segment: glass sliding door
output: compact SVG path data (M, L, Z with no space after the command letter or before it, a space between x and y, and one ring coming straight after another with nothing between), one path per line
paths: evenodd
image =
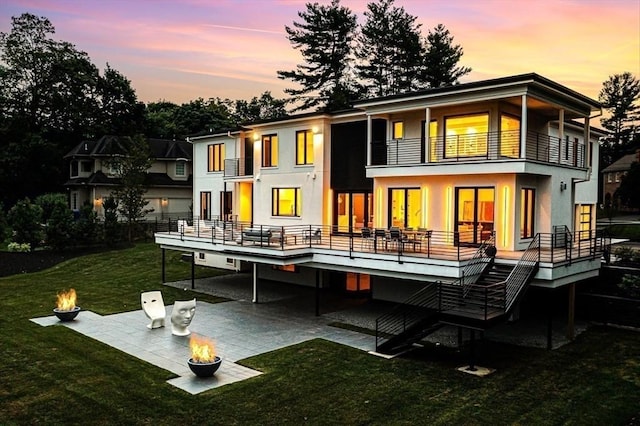
M494 188L486 188L472 187L470 188L456 188L456 203L457 209L456 214L455 229L458 233L457 241L461 244L465 244L476 245L489 238L494 229L494 210L495 192Z
M211 192L200 192L200 218L203 220L211 220Z
M336 196L336 205L334 221L335 227L337 232L345 233L358 232L364 227L372 227L373 201L373 197L371 193L365 192L339 192Z
M389 197L390 201L389 208L389 227L408 228L412 228L416 229L421 227L421 192L419 188L398 188L389 190Z

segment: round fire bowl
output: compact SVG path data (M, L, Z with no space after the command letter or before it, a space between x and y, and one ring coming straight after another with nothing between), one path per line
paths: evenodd
M212 377L219 368L222 361L220 357L216 356L213 362L195 362L191 357L188 361L189 367L194 374L199 377Z
M54 308L53 311L54 313L60 321L65 322L71 321L75 319L81 309L79 306L75 306L72 310L61 310L57 308Z

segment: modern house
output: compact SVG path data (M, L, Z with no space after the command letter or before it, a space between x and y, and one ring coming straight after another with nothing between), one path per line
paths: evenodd
M471 330L484 330L505 319L514 318L529 286L551 289L570 286L572 296L577 282L598 275L604 242L594 229L598 179L598 136L589 122L602 111L599 103L564 86L533 73L359 101L348 111L306 114L251 124L233 131L194 138L194 217L154 236L163 249L195 252L194 261L214 266L249 264L254 274L254 301L258 300L259 278L369 294L371 298L401 303L396 311L378 320L378 350L391 352L420 338L440 324L451 324ZM569 298L570 318L575 303Z
M152 209L147 218L165 218L189 215L192 203L192 145L185 141L154 139L147 139L153 166L147 171L146 184L148 188L144 198L149 201L146 209ZM103 199L109 197L120 182L117 166L112 162L113 158L125 155L126 151L123 138L115 136L104 136L96 141L85 141L79 144L64 157L69 161L70 178L65 184L69 192L70 208L75 211L86 202L92 203L99 217L104 217Z

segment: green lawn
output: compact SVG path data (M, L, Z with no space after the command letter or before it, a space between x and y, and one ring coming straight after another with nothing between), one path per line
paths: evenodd
M260 376L193 396L164 382L174 375L61 326L41 327L29 321L32 317L50 315L57 291L74 286L82 308L105 314L139 308L139 291L160 288L160 249L150 243L132 248L73 259L44 272L0 278L0 305L4 314L0 319L0 425L23 424L273 424L284 425L401 424L482 425L523 424L625 425L640 412L640 332L595 327L579 336L575 343L554 351L524 348L484 341L481 364L498 369L496 373L481 379L454 370L466 362L464 355L443 347L430 347L393 360L386 360L346 347L319 339L244 360L243 364L266 373ZM178 260L179 254L168 252L167 280L188 279L191 268ZM184 291L163 286L162 290L167 305L184 296ZM199 299L215 302L215 298L197 295ZM213 272L198 268L198 275Z

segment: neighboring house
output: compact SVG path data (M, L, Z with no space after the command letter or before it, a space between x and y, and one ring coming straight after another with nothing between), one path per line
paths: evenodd
M148 188L144 198L150 202L145 208L154 210L146 216L146 219L185 216L189 214L192 203L192 145L185 141L148 139L152 164L148 171L145 183ZM64 157L70 162L70 178L65 184L69 192L70 208L76 212L86 202L91 203L99 217L104 217L103 200L110 196L120 182L118 172L111 161L114 157L125 155L121 138L114 136L104 136L96 141L83 141Z
M194 223L182 223L169 232L156 234L156 242L166 249L193 251L196 262L218 266L225 264L238 268L241 261L253 267L256 300L258 278L367 293L374 299L401 302L412 296L410 304L422 306L429 314L417 323L418 335L437 322L484 330L497 321L515 315L528 285L553 289L598 276L603 242L595 231L598 167L598 137L588 122L602 110L598 102L536 74L525 74L355 102L355 109L332 113L314 113L250 124L230 132L194 137ZM381 326L382 335L395 334ZM396 318L389 326L404 324Z
M633 163L640 162L640 149L635 153L625 155L613 163L602 170L602 176L603 200L606 206L610 204L614 198L616 190L618 189L623 178L629 171ZM616 202L616 208L623 208L625 207Z

